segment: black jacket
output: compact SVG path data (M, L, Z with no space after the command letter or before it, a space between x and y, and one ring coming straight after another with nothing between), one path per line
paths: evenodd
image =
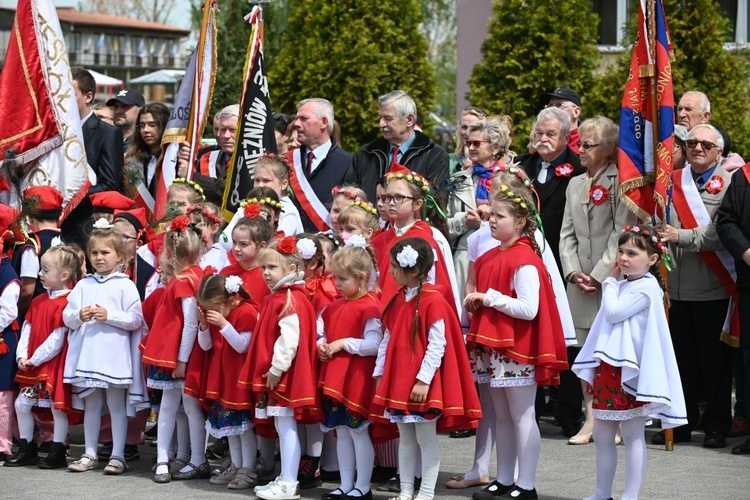
M747 176L750 175L750 167L746 166L734 172L719 209L716 224L718 234L723 244L735 260L735 265L737 276L737 289L750 290L750 266L743 261L742 256L750 247L750 183Z
M374 203L375 199L377 181L388 172L390 144L385 139L380 138L359 149L353 157L345 178L345 183L359 186L366 192L368 200ZM436 144L421 132L415 131L416 136L413 142L401 159L401 163L413 171L422 175L438 188L442 182L449 174L449 155L442 147Z

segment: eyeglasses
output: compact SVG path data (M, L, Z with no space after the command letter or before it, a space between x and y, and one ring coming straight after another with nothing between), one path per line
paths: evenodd
M686 140L687 147L693 149L699 144L700 144L703 150L708 151L719 147L713 143L708 141L704 141L694 140Z
M483 143L488 143L491 141L485 140L466 140L465 143L466 147L470 148L473 147L478 149L481 145Z
M601 143L591 144L593 143L581 142L579 141L577 144L580 149L583 150L590 150L595 148L602 144Z
M392 202L397 205L404 203L407 199L414 200L415 198L410 196L400 195L380 195L378 197L379 201L385 204L388 204Z
M483 109L471 106L467 106L464 108L464 112L472 112L483 116L487 116L487 112Z

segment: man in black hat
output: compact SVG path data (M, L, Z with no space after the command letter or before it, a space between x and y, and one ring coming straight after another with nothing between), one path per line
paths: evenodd
M116 96L107 101L107 106L113 107L114 115L114 125L119 128L123 136L123 146L126 151L128 147L131 139L135 132L137 115L140 108L145 105L145 100L142 94L133 89L125 89L118 92Z
M566 87L558 87L552 92L542 94L540 101L543 107L556 107L564 111L570 118L570 129L568 141L568 146L578 155L579 149L580 136L578 132L579 119L582 111L580 96L573 89Z

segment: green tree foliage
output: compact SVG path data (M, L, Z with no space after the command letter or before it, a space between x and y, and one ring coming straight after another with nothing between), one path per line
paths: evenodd
M293 112L298 101L304 98L321 97L329 99L334 105L336 119L341 125L343 146L351 152L378 136L377 97L396 89L404 89L413 96L423 117L433 106L436 91L433 70L427 59L427 44L419 26L422 21L422 10L418 0L403 0L396 2L383 2L375 0L350 0L346 2L322 2L318 0L289 0L288 28L284 45L274 59L269 61L269 83L272 106L279 111Z
M558 86L570 86L585 98L594 81L593 73L599 55L596 48L598 17L591 12L591 0L572 0L552 2L547 0L505 0L495 3L487 37L482 47L483 60L474 67L470 81L471 90L468 96L470 103L494 113L505 113L513 118L518 139L517 150L523 150L534 118L539 112L539 95Z
M452 121L455 116L456 92L456 62L457 58L456 29L457 4L456 0L420 0L423 12L423 19L421 28L428 42L428 57L435 70L435 77L437 88L436 111L439 115Z
M711 122L722 125L728 132L735 145L735 150L744 157L750 156L750 145L746 139L750 133L750 117L742 104L750 93L750 69L746 52L725 50L724 45L730 29L729 21L721 15L718 2L711 0L663 0L675 54L675 60L672 65L675 104L686 90L698 90L704 92L710 99L712 106ZM598 80L589 102L591 112L598 112L614 118L618 118L622 95L631 57L629 49L616 64ZM629 39L633 41L637 22L637 10L629 23Z

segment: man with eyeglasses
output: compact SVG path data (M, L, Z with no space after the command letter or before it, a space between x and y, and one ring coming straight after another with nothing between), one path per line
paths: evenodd
M438 186L449 173L449 157L447 152L424 134L416 129L417 119L417 109L413 98L404 90L397 90L378 98L378 104L380 120L379 125L382 137L360 148L353 157L343 182L361 187L367 195L368 200L375 200L377 181L398 164L402 165L423 176L431 183Z
M579 119L582 111L581 104L581 100L579 94L570 88L566 87L557 87L554 91L542 94L540 101L543 107L555 107L564 111L570 117L570 131L568 141L568 145L577 155L579 151L580 136L578 131Z
M661 240L670 244L674 262L668 277L671 306L669 317L670 330L679 369L688 415L688 424L674 429L674 442L691 441L691 433L700 418L705 435L703 446L709 448L723 448L732 423L731 409L732 349L722 341L723 332L729 332L731 321L730 296L734 294L732 259L721 243L715 223L719 207L731 181L731 176L722 166L720 160L724 142L717 128L707 124L698 124L691 129L686 142L689 165L673 173L673 186L668 224L657 229ZM653 444L664 444L664 434L660 433L651 438ZM703 415L699 418L699 403L702 399L708 402Z

